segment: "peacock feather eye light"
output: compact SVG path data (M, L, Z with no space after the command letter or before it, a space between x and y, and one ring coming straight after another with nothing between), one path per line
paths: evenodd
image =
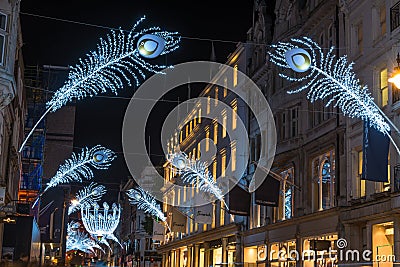
M160 55L164 49L165 47L165 40L162 38L156 35L152 34L146 34L139 39L137 44L137 48L139 52L140 55L146 58L154 58Z
M106 155L105 154L101 152L98 152L93 155L93 160L97 163L99 163L103 161L106 157Z
M309 53L305 50L301 48L293 48L295 49L288 50L285 54L286 61L290 68L295 71L298 72L304 72L308 70L310 68L311 64L311 57Z

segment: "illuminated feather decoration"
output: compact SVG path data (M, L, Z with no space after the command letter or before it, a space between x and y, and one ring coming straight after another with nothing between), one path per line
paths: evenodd
M117 90L122 89L126 84L130 86L133 79L135 86L139 86L140 82L147 78L145 72L156 73L161 73L162 70L170 66L155 64L147 59L167 54L179 48L180 36L175 32L162 31L159 27L153 27L141 30L136 30L137 26L146 18L144 17L137 22L129 32L124 32L123 30L113 31L104 39L101 38L96 50L87 54L85 59L79 59L79 63L71 69L67 79L63 86L55 92L54 96L46 103L47 109L32 129L25 139L19 150L21 152L27 140L40 122L49 112L53 112L72 101L94 96L100 93L110 91L117 94Z
M82 177L88 180L93 179L93 172L91 168L92 167L96 169L107 169L111 165L111 161L113 161L116 157L114 152L110 150L99 145L97 145L90 149L84 147L80 154L73 153L71 159L67 159L63 165L61 165L55 175L50 180L43 192L39 195L33 206L35 206L39 198L47 191L51 188L61 184L67 183L73 181L80 182L82 181Z
M333 51L333 47L325 54L317 43L307 37L303 37L302 39L294 38L289 42L279 42L278 44L272 45L273 51L268 52L270 57L270 61L276 65L283 68L292 70L304 74L297 77L291 77L283 73L279 73L280 76L292 82L306 82L297 89L288 91L289 94L293 94L308 90L307 97L311 102L319 100L327 100L326 106L332 105L340 108L343 114L351 118L359 118L369 123L369 125L388 136L400 155L400 151L390 135L390 127L400 134L398 129L376 104L366 86L361 86L353 70L353 63L348 63L347 56L342 56L337 59Z
M106 192L105 186L101 185L97 185L96 183L91 183L90 185L85 187L77 192L75 201L72 202L68 209L68 215L69 215L77 211L84 205L88 204L92 205L96 203L95 202L100 200L101 198Z
M228 208L223 198L222 190L219 188L212 175L207 169L207 165L203 162L191 159L183 152L178 152L168 156L167 159L171 164L177 168L183 182L187 183L199 188L203 192L209 193L215 197L223 203Z
M92 253L96 254L94 248L96 248L102 251L103 252L105 252L101 246L91 237L86 233L79 230L80 224L77 222L71 221L73 222L68 223L67 228L67 229L66 252L73 250L79 250L88 253Z
M143 189L139 187L134 187L136 188L128 189L126 193L129 198L130 203L133 205L137 205L137 208L144 211L146 213L159 219L164 222L166 222L166 218L164 214L161 209L160 205L156 202L155 198L146 191Z

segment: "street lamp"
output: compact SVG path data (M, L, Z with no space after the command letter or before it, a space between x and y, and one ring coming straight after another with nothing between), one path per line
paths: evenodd
M395 67L394 68L394 72L391 78L388 79L388 81L392 83L398 88L400 88L400 56L398 52L396 60L398 65Z

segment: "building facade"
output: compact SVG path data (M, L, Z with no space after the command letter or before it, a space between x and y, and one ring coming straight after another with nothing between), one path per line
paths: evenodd
M232 68L232 72L223 69L210 69L212 81L199 95L199 100L183 119L175 133L169 140L167 145L169 154L173 154L179 151L184 152L191 159L206 163L207 167L206 171L210 173L215 181L222 187L230 185L232 179L237 179L241 187L246 188L249 184L239 172L239 166L247 165L246 156L242 153L247 153L247 146L246 142L240 142L228 134L239 130L239 119L247 129L248 113L247 108L243 101L234 91L239 89L241 82L237 71L245 73L247 67L248 47L243 44L238 44L236 50L230 54L225 64ZM164 196L164 211L168 216L167 222L173 228L167 234L158 250L162 257L163 266L168 267L177 266L181 267L218 266L222 263L234 264L243 261L243 251L241 246L242 238L241 233L247 227L248 221L247 216L233 215L228 212L228 207L230 206L229 193L225 195L223 201L217 200L212 203L200 206L208 211L209 221L201 221L197 219L198 210L195 201L202 194L197 187L182 183L179 173L175 167L167 161L164 165L164 175L166 183L162 189ZM175 216L184 216L181 229L174 230ZM182 188L175 188L172 184L179 184Z

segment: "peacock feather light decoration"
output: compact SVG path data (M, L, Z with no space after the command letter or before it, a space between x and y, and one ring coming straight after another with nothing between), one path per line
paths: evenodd
M101 39L97 46L97 50L88 53L84 59L79 59L79 63L75 66L71 66L68 77L63 86L55 92L53 96L46 104L47 109L33 127L23 142L19 150L21 152L27 141L38 125L49 112L54 112L73 100L80 100L87 97L92 97L100 93L104 93L110 91L116 94L118 90L123 88L125 84L139 86L140 82L146 78L146 72L153 73L163 73L160 71L171 66L159 65L147 60L163 55L169 54L179 47L180 37L177 32L162 31L159 27L152 27L140 30L136 29L145 18L145 16L137 21L130 31L126 32L122 30L117 31L113 30L105 39ZM134 84L130 81L133 80Z
M167 156L167 160L175 167L177 168L178 172L181 176L182 181L191 185L198 188L202 191L210 194L219 200L228 208L226 203L225 203L223 194L221 189L219 188L212 175L207 169L207 166L205 162L203 162L189 158L186 153L182 152L176 152L178 153L171 154Z
M69 215L79 210L85 205L90 204L88 205L92 205L94 204L101 199L101 198L106 192L105 186L101 185L97 185L96 183L91 183L90 185L85 187L77 192L75 197L76 197L72 202L68 209L68 215Z
M356 76L353 70L354 63L348 63L346 55L337 58L333 52L335 47L331 47L327 53L324 53L320 46L308 37L301 38L293 38L288 42L281 42L272 45L272 51L269 51L270 61L276 65L285 69L290 69L300 74L293 77L281 72L279 76L293 82L304 82L298 89L288 91L289 94L299 93L308 90L307 97L311 102L319 100L326 100L326 106L332 105L340 108L344 115L354 118L359 118L368 122L370 126L374 128L388 136L399 154L400 150L390 135L391 126L400 135L399 130L377 105L368 90L367 86L362 86Z
M92 253L96 255L95 247L103 252L105 252L102 247L98 244L98 242L86 233L82 231L79 230L80 224L80 223L72 221L72 222L68 223L67 228L66 247L66 251L78 250L82 251L86 253Z
M142 210L146 213L164 222L166 222L166 218L164 214L161 209L160 205L156 202L155 198L149 193L140 187L134 187L134 188L127 190L126 193L129 198L130 204L135 205L137 205L138 210Z
M109 239L114 241L121 245L117 238L115 237L114 233L120 221L121 209L120 205L113 203L110 210L108 203L104 202L102 210L97 203L91 204L88 203L81 207L81 211L82 221L85 228L92 236L98 238L99 242L104 244L110 247L107 241Z
M82 182L82 177L88 180L92 179L94 175L91 168L100 169L108 169L112 162L116 157L114 152L100 145L97 145L90 149L86 147L82 149L81 153L77 154L73 153L71 158L66 160L64 164L60 166L56 173L50 180L41 194L37 198L33 206L35 206L40 197L51 188L59 185L73 181Z

